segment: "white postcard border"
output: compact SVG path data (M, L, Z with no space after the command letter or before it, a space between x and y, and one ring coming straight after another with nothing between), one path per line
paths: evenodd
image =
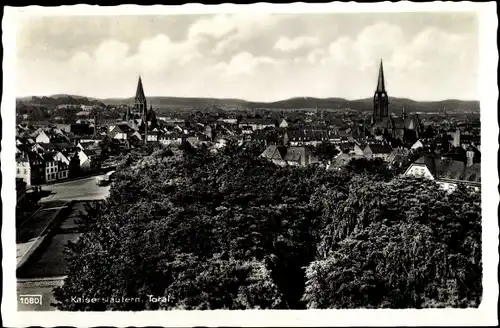
M298 3L279 5L260 3L249 5L224 4L216 6L193 4L173 7L124 5L113 7L106 7L83 5L52 7L31 6L22 8L6 7L2 23L4 55L3 66L4 78L1 110L3 127L1 160L3 181L2 188L3 214L2 237L4 278L3 282L2 317L6 326L53 326L57 325L80 326L108 325L113 326L143 326L147 325L178 326L347 326L371 326L464 325L498 325L497 312L498 286L497 277L498 255L498 227L497 208L499 203L497 161L498 142L497 107L498 92L497 77L498 55L496 36L498 21L496 14L496 3L447 2L414 3L405 1L396 3L384 2L373 4L353 3L310 4ZM483 301L478 309L387 310L300 310L272 311L268 310L252 311L188 311L148 312L85 312L77 313L55 312L17 312L15 265L15 188L14 183L15 169L15 99L16 95L15 48L15 29L20 15L145 15L258 12L293 13L330 12L389 12L412 11L428 12L451 11L476 11L480 18L480 93L482 144L482 183L483 235Z

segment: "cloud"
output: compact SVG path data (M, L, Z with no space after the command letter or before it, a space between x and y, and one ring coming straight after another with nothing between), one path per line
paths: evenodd
M282 16L251 13L234 15L205 15L187 20L179 27L172 22L151 32L155 24L138 32L134 40L109 33L100 33L108 37L81 39L71 41L75 27L67 32L69 41L59 41L65 34L58 29L51 29L47 32L40 31L37 35L49 35L44 39L26 37L33 31L26 32L19 42L24 50L17 58L17 84L21 95L69 93L98 97L121 97L133 95L138 74L142 73L147 95L238 97L254 100L274 100L295 96L360 98L371 96L376 82L379 60L383 57L390 96L404 96L418 99L461 98L474 98L476 94L478 51L477 36L473 29L451 29L445 24L440 27L430 24L417 27L387 21L355 22L363 25L359 29L347 28L343 31L338 27L326 30L324 25L318 26L316 16L302 15L285 20ZM136 17L135 30L145 22ZM118 22L98 26L121 26Z
M94 52L88 53L79 51L72 56L69 61L70 66L80 71L89 69L101 72L112 72L132 70L139 72L146 72L164 71L173 65L178 65L183 66L203 57L198 51L198 43L191 40L180 42L173 42L166 34L160 34L151 38L145 39L139 43L135 53L132 53L130 47L125 43L115 40L107 40L98 45Z
M127 44L114 40L106 40L97 47L94 52L94 58L97 64L101 67L112 67L119 64L124 62L128 56L129 48Z
M348 37L342 36L330 43L326 48L317 48L309 52L308 58L315 56L316 60L310 62L318 62L317 54L324 54L323 58L318 61L327 66L346 66L356 70L364 70L376 68L381 58L386 66L396 70L412 70L426 65L447 66L451 71L451 62L456 63L458 59L464 63L477 61L475 49L469 46L474 43L474 36L467 34L454 34L432 27L424 29L409 40L405 37L400 27L384 23L380 23L364 28L356 37Z
M303 48L312 47L318 45L320 41L318 37L305 36L301 36L294 38L289 38L285 36L281 36L276 42L274 46L274 50L275 49L287 52L288 51L294 51Z
M398 26L385 23L380 23L365 27L358 34L351 37L345 36L340 36L325 47L319 47L311 50L304 55L295 57L293 61L295 67L301 67L305 70L314 71L318 65L325 71L342 78L346 83L336 83L338 92L342 94L352 93L346 85L355 85L360 93L368 95L372 92L376 77L379 61L383 58L387 84L393 95L409 94L410 89L416 98L429 99L424 94L438 93L442 90L450 90L447 86L453 85L457 89L468 89L466 98L473 98L476 91L475 82L477 78L476 74L478 62L477 53L477 41L474 35L470 33L458 34L434 27L425 28L410 38L404 35L402 29ZM456 76L462 76L464 86L457 86ZM364 81L360 80L359 76L365 76Z
M244 14L227 14L211 16L197 21L190 26L188 34L188 39L205 38L210 38L216 41L215 47L213 47L213 53L218 54L237 49L242 43L246 41L259 39L266 35L271 30L278 25L283 18L278 15L267 14L263 13L246 13Z
M326 53L329 61L334 63L338 65L343 65L350 64L353 59L356 50L355 41L347 37L342 37L337 40L329 45ZM325 61L322 62L325 63Z
M248 52L242 52L232 57L228 63L220 63L215 66L215 70L220 72L223 74L232 76L237 75L251 75L257 72L255 71L264 65L277 65L278 61L272 58L268 57L257 57Z
M198 47L200 40L196 38L186 40L182 42L173 42L166 34L161 34L152 38L144 40L139 44L137 53L134 60L142 67L149 71L166 69L171 65L176 64L185 65L197 58L201 58L201 55L198 51Z

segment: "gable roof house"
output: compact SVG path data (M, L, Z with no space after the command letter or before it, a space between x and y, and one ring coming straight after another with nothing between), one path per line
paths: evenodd
M45 164L45 182L49 183L52 182L56 181L58 178L58 170L60 161L59 161L58 157L60 156L60 152L54 151L45 152L42 156L44 160Z
M78 157L80 164L80 170L83 172L87 172L91 171L92 167L91 159L89 155L87 155L87 152L89 151L79 149L77 152L76 156Z
M282 119L281 120L279 124L279 127L284 128L286 128L290 125L289 124L284 118Z
M427 178L436 181L443 189L451 191L455 189L460 182L476 191L480 191L481 185L481 171L479 163L473 164L451 159L438 159L432 156L426 155L421 157L411 164L404 174L407 176L414 176Z
M271 160L275 164L283 166L287 165L294 166L300 166L304 167L308 165L315 164L319 164L319 160L312 153L307 147L289 147L273 145L269 145L266 149L261 155L261 157Z
M117 124L108 134L108 136L114 139L116 139L124 141L128 141L127 145L127 149L130 145L130 143L136 143L143 139L142 138L140 134L140 133L133 129L129 126L126 124Z
M36 137L35 139L36 143L50 143L51 141L49 135L44 131L40 131L40 132Z

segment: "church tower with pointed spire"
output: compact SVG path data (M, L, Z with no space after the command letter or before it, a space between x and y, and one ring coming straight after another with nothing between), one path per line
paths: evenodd
M146 114L148 109L147 106L147 102L143 88L141 76L139 76L137 88L136 93L134 100L134 112L142 116L142 115Z
M385 87L385 80L383 68L383 63L381 59L378 78L377 85L373 100L374 104L373 115L373 121L375 122L380 121L387 117L388 117L388 103L389 105L388 96Z

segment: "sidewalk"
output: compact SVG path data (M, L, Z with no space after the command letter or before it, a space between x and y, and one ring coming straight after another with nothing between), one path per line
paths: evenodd
M71 203L65 202L63 206L50 208L42 208L35 213L30 219L25 221L16 231L16 256L17 264L16 269L20 268L27 263L36 251L41 246L55 224L56 218L58 218L62 210L71 207Z

